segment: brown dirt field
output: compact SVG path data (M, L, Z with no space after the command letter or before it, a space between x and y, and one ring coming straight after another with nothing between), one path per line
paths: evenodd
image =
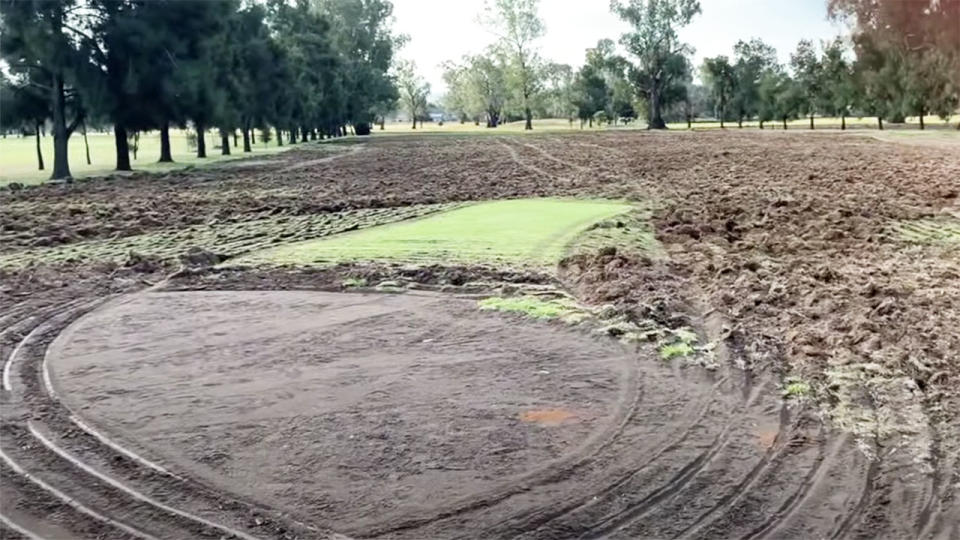
M559 136L375 138L332 160L308 147L252 165L0 192L0 258L45 246L69 246L185 227L213 228L247 221L494 198L561 195L619 197L655 203L654 228L669 257L654 260L626 251L583 255L562 262L557 278L517 275L497 269L342 268L322 271L180 270L167 289L338 289L341 276L358 274L455 286L471 281L552 281L591 305L612 304L631 320L692 325L716 343L722 364L714 378L693 367L663 366L648 349L635 352L637 405L607 442L566 467L554 466L613 416L610 390L576 390L574 404L605 403L587 423L566 404L539 402L537 411L518 411L515 396L548 397L550 388L523 386L523 378L481 372L475 386L504 389L469 397L481 404L466 411L450 383L438 384L444 406L433 412L419 392L374 413L377 404L365 403L359 421L335 414L286 424L294 449L325 449L287 469L270 454L270 423L252 427L246 446L241 431L222 436L205 417L222 407L237 411L233 390L202 391L202 376L177 393L170 388L185 371L156 369L160 388L107 371L57 379L62 395L46 395L41 376L45 347L70 323L112 295L144 289L188 263L147 249L121 260L90 259L0 268L0 358L12 364L13 391L3 391L3 499L19 501L0 515L85 537L132 537L147 531L161 538L247 534L253 537L310 538L342 533L359 537L474 538L957 538L960 534L960 250L955 242L908 242L896 232L898 222L954 220L960 211L960 151L948 146L907 146L858 137L728 132L693 133L596 133ZM172 479L77 428L64 404L89 407L81 416L189 479ZM504 320L453 302L415 322L389 321L388 328L424 331L458 319L496 327ZM120 425L110 414L144 415L153 403L156 415L197 416L195 423L162 437L145 425ZM44 436L86 464L173 508L190 508L190 516L170 512L82 471L42 443ZM615 347L549 324L511 324L522 341L561 334L581 347ZM565 375L558 388L574 388L579 370L602 368L556 353L547 358ZM407 451L421 459L404 461L398 446L370 436L391 417ZM333 435L347 425L373 440L368 453L358 452ZM85 512L36 487L21 472L33 474L84 503ZM430 470L424 457L439 449L444 456L462 456L464 470ZM806 384L803 399L782 400L780 385L793 380ZM496 445L484 437L520 443L520 450L482 459ZM314 489L288 487L300 470L319 475ZM192 311L186 305L153 326L175 328ZM249 481L253 463L275 463L263 475L279 483ZM205 308L210 317L243 317L241 307ZM353 341L372 349L385 346L378 330ZM107 392L136 383L143 402ZM137 324L136 316L102 329L105 344L113 329ZM331 476L336 460L360 462ZM440 430L436 439L416 436L425 426ZM249 374L253 387L280 383ZM198 393L212 401L187 407ZM373 360L368 376L385 376ZM450 422L428 423L434 412ZM484 416L491 406L511 411ZM524 412L545 423L522 422Z

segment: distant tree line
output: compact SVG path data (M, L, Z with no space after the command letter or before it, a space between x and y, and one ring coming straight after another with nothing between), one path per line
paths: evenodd
M236 0L0 0L0 48L10 76L0 74L1 130L19 129L36 132L39 164L43 168L38 136L48 122L54 141L53 179L70 177L67 155L69 137L90 125L113 127L117 170L130 170L130 154L141 131L159 131L161 144L160 161L172 161L169 132L172 127L189 128L195 133L198 158L207 156L206 132L212 129L219 134L220 152L228 155L240 132L244 151L249 152L259 129L262 139L280 144L346 135L349 125L358 134L368 134L372 123L392 111L399 95L389 67L402 38L391 32L392 4L387 0L268 0L242 3Z
M732 59L723 55L706 59L699 68L700 84L694 84L693 49L680 41L676 32L700 13L699 0L612 0L610 9L632 27L619 41L628 56L618 55L614 41L606 39L587 51L584 64L578 71L567 65L551 63L539 57L536 41L545 32L537 12L537 0L495 0L488 3L482 20L498 39L484 51L444 64L444 78L449 90L443 105L462 120L495 127L504 120L525 120L528 129L532 128L531 111L540 117L561 117L587 124L628 121L643 115L650 128L666 128L666 120L685 120L690 126L695 118L708 117L727 122L758 121L761 128L775 120L786 129L788 120L807 117L813 130L816 116L838 116L844 130L848 116L873 116L882 130L884 121L903 122L906 116L917 116L922 130L929 115L948 119L957 109L960 92L960 0L828 0L828 10L833 17L850 21L853 36L817 45L807 40L801 41L786 66L780 64L775 49L758 39L737 42Z

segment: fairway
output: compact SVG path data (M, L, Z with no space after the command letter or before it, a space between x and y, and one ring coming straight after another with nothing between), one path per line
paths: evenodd
M386 260L400 262L488 263L521 266L550 266L558 262L573 239L595 222L629 211L633 207L621 202L548 199L522 199L481 203L421 219L344 234L318 240L298 243L259 252L243 258L241 262L300 265L358 261Z

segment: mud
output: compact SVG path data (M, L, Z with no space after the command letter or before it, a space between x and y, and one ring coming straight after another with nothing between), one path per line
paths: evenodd
M903 239L904 223L952 220L960 213L960 159L954 147L901 145L851 136L723 133L599 133L567 136L376 138L332 160L307 148L247 167L176 173L162 177L135 177L0 192L0 255L77 244L219 222L238 224L271 216L300 218L348 210L521 196L576 195L630 198L653 206L654 231L665 252L659 257L608 249L564 260L556 276L525 276L502 269L409 269L387 266L323 270L189 270L166 285L172 289L342 289L345 278L429 283L452 291L466 283L538 282L564 286L586 303L613 305L618 314L669 326L692 326L716 347L720 369L713 375L656 360L656 351L635 350L636 406L598 446L523 480L524 462L467 483L459 470L428 470L397 460L390 462L409 477L383 479L384 493L372 488L376 474L392 474L369 461L339 474L360 479L350 501L331 504L292 492L273 500L268 482L253 492L220 471L236 459L190 453L217 440L170 437L163 458L189 479L159 478L75 426L58 399L45 394L40 376L44 350L77 313L32 332L49 317L84 299L92 301L153 286L181 266L175 250L138 254L125 263L90 258L47 264L39 257L25 267L0 271L0 357L6 362L15 351L14 392L3 392L3 451L27 469L54 472L60 488L77 495L90 478L45 452L28 428L33 425L96 467L172 506L201 509L202 517L259 537L321 538L337 531L363 537L686 538L954 538L960 533L959 446L960 255L955 244ZM86 502L108 517L139 516L165 537L223 532L143 505L106 485ZM119 537L123 531L101 521L43 519L50 502L6 466L0 471L23 503L0 513L22 524L70 525L74 535ZM569 430L582 443L586 420L572 408L543 402L537 410L514 412L511 430ZM488 443L464 430L458 451L476 472ZM399 434L429 424L422 409L393 407ZM372 455L344 450L320 437L342 459L386 459L392 455L380 438ZM103 426L129 445L150 453L133 426ZM421 479L446 477L444 497L431 497ZM783 400L787 380L804 382L809 392ZM332 427L317 426L289 437L303 441ZM116 374L103 373L83 391L94 392ZM523 324L513 324L520 333L561 332ZM553 439L539 450L565 455ZM575 341L601 347L592 336L581 335ZM609 390L596 390L588 397L608 400ZM609 426L609 412L590 419ZM419 453L429 441L411 438ZM121 394L86 406L126 399ZM321 478L313 492L328 494Z

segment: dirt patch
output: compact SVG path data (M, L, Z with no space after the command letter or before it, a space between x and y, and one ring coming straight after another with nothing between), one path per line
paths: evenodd
M379 295L308 293L194 293L147 293L97 311L70 327L54 344L49 359L55 385L74 410L174 469L337 528L355 531L384 526L377 514L409 515L424 507L446 506L439 501L466 500L572 460L624 418L636 358L614 344L586 339L556 326L512 323L510 319L480 314L473 301L430 295ZM529 423L549 425L564 423L563 431L543 430ZM566 410L577 410L578 423L564 422L574 415Z

